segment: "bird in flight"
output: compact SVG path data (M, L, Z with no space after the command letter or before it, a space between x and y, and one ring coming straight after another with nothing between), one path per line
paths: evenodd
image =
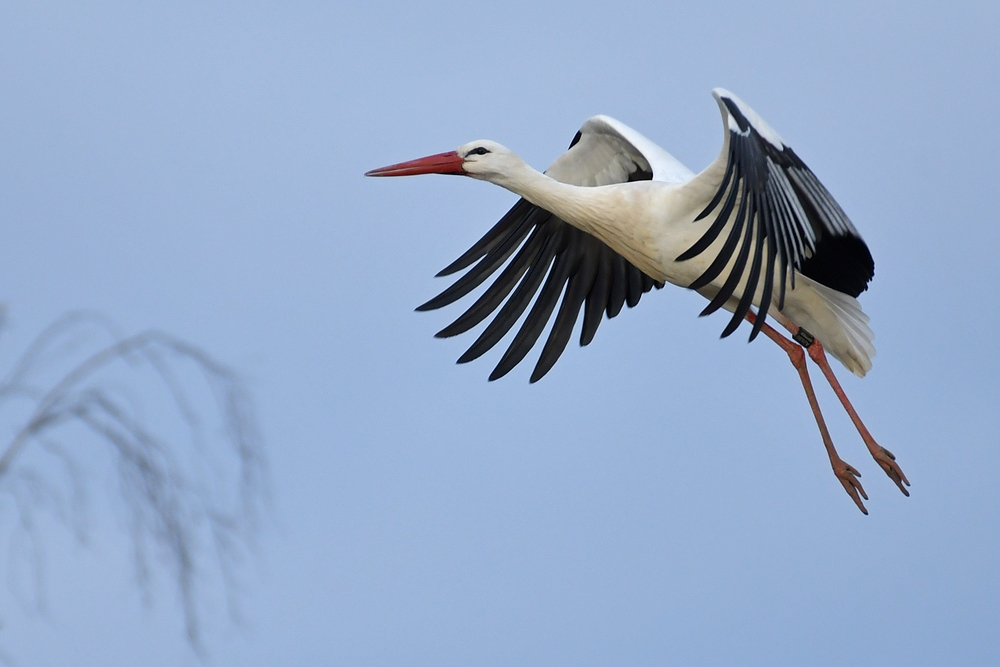
M861 511L867 515L859 472L837 455L808 374L807 355L820 367L877 463L907 497L909 482L891 453L876 442L856 412L829 365L826 351L861 378L870 370L875 352L869 320L856 299L874 276L874 263L868 248L851 221L815 175L769 125L737 96L719 87L713 93L722 115L725 142L718 157L698 175L637 131L606 115L586 120L567 149L543 174L533 169L508 148L490 140L473 141L455 150L372 170L365 176L386 177L436 173L462 175L496 184L522 197L484 237L437 275L466 272L439 295L417 308L426 311L449 305L492 278L492 282L463 314L436 336L456 336L493 317L459 362L473 361L497 344L532 306L489 379L500 378L524 359L560 305L530 380L536 382L550 370L566 346L582 310L581 345L590 344L605 314L610 319L638 303L643 294L668 282L697 291L709 300L701 316L723 309L732 314L721 336L731 335L746 319L751 342L762 332L785 351L799 375L836 476ZM792 334L790 339L769 326L768 317Z

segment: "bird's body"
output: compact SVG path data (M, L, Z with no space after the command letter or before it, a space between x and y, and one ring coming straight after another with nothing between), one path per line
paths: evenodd
M725 153L697 177L664 152L671 161L670 181L644 180L591 186L566 184L574 173L558 160L543 174L531 168L511 152L507 155L502 179L489 179L605 243L653 280L688 287L708 270L728 238L723 233L702 253L680 262L676 259L705 235L714 221L709 217L696 219L721 185L726 168ZM868 319L854 297L822 285L796 271L794 286L787 289L782 311L790 321L818 336L831 354L860 377L867 374L875 351ZM723 287L739 257L734 254L718 276L697 291L711 300ZM750 278L744 271L722 308L735 310ZM508 150L494 142L478 141L475 146L489 146L493 154ZM751 304L759 308L764 284L758 282ZM592 127L619 122L598 116L587 123ZM756 253L750 248L744 265L751 265ZM779 281L781 268L775 265L773 281ZM734 208L739 207L740 195L735 196Z
M534 297L533 305L490 379L501 377L521 361L540 336L562 295L562 302L531 379L539 380L561 355L582 309L581 345L589 344L604 314L614 318L624 303L634 307L644 293L667 282L698 291L711 301L702 314L724 309L734 313L722 336L731 334L745 318L752 323L751 340L762 330L795 360L802 350L765 324L769 313L790 330L836 383L822 353L823 347L859 377L868 373L875 350L867 318L856 299L874 275L874 264L865 243L838 204L776 132L729 91L715 89L726 132L721 155L698 175L633 129L604 115L587 120L567 150L544 173L534 170L510 150L493 141L475 141L445 153L368 172L373 176L443 173L462 174L499 185L523 197L491 231L439 276L469 269L453 285L419 309L439 308L463 297L500 270L493 282L469 309L438 336L453 336L469 330L493 314L494 318L459 362L473 360L495 345L515 325ZM863 510L860 500L844 479L857 472L836 458L803 366L797 363L838 476ZM835 388L860 430L864 428L837 384ZM873 439L863 430L861 434L884 469ZM904 478L896 466L890 474L902 490Z

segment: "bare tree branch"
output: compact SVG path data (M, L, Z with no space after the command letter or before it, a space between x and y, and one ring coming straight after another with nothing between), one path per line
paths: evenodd
M0 410L17 401L30 401L30 414L0 453L0 490L12 498L19 521L12 536L11 548L25 550L33 572L36 606L41 606L41 548L35 527L35 512L44 507L69 526L80 541L86 538L85 508L87 483L79 463L80 447L68 447L59 438L71 423L79 424L97 437L82 440L104 444L115 462L121 499L126 509L138 582L147 596L154 571L152 563L165 563L178 591L189 642L199 654L203 649L199 608L199 574L208 569L221 576L231 617L238 622L238 573L254 546L262 506L267 497L266 466L251 399L235 372L193 345L156 329L123 338L103 316L79 311L60 318L38 336L0 384ZM90 347L92 351L49 384L40 379L49 364L64 361L83 345L84 331L93 327L112 342ZM56 474L20 463L32 443L59 462L67 492L49 478ZM152 420L143 414L143 394L166 392L168 408ZM115 392L112 380L124 372L125 387ZM168 426L171 420L184 426L180 439ZM218 437L211 437L206 424L218 424ZM10 582L18 590L20 576Z

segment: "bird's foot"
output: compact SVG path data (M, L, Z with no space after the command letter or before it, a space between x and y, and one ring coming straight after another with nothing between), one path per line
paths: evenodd
M886 448L876 445L872 452L873 457L879 465L905 496L910 496L909 492L905 487L910 485L905 475L896 461L896 457Z
M860 473L853 467L838 457L831 461L835 475L863 514L867 515L868 511L862 502L861 497L868 501L868 497L859 481Z

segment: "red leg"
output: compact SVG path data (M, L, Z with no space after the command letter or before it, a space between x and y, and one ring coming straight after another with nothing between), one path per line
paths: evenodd
M855 468L841 459L837 453L821 412L809 375L803 348L799 345L783 336L765 323L761 330L765 335L779 345L788 355L791 362L798 372L808 400L813 412L832 466L836 476L861 511L867 516L868 512L860 498L869 499L859 480L860 474ZM748 313L747 318L752 324L757 317L752 313Z
M876 442L853 407L832 370L826 356L822 345L819 340L815 340L807 349L808 354L819 366L853 422L874 459L906 497L910 495L905 487L910 484L891 452Z
M894 482L905 496L909 496L909 491L904 487L910 485L904 473L896 462L895 457L891 452L876 442L859 416L842 388L829 363L822 345L819 339L815 339L806 349L810 357L818 365L853 422L868 449L875 460L879 465ZM775 317L788 331L798 332L800 328L779 314Z

